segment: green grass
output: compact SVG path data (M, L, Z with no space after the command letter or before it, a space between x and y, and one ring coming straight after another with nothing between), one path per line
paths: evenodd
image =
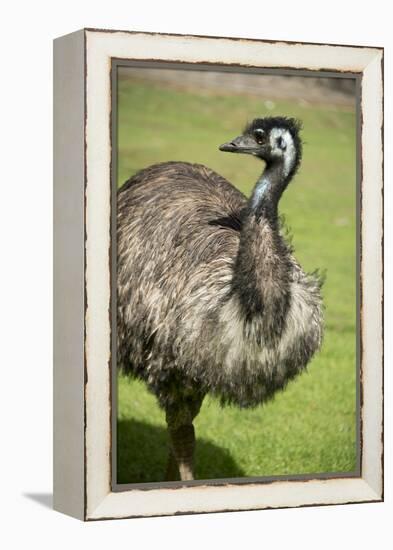
M335 107L303 105L281 101L268 111L261 100L251 97L186 92L124 79L119 81L119 185L140 169L156 162L171 160L184 160L203 163L225 176L248 195L262 168L261 163L250 157L220 153L217 146L239 134L246 121L256 116L279 115L295 116L303 121L304 152L301 170L285 193L279 206L292 232L296 256L306 270L326 269L327 277L323 290L326 322L326 332L322 351L310 364L306 373L300 376L271 402L253 410L242 410L232 407L221 408L215 399L207 397L195 422L197 436L196 477L205 479L246 476L262 476L354 471L356 464L356 250L355 240L356 214L355 133L356 119L354 110ZM119 376L118 448L118 481L122 483L163 481L167 449L164 415L142 383Z

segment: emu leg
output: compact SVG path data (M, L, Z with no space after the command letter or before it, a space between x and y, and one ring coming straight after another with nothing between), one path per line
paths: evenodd
M166 417L170 442L170 451L166 475L167 480L172 480L176 477L175 472L178 472L182 481L194 479L193 463L195 444L195 432L193 424L193 420L199 412L202 402L204 396L193 396L166 407Z
M195 444L195 433L193 423L189 424L186 424L174 429L169 428L169 432L172 450L180 474L180 478L182 481L194 479L193 463Z

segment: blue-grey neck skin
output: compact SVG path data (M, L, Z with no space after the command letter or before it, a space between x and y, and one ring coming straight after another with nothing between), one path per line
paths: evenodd
M268 192L271 185L270 179L263 173L258 180L254 189L253 194L251 200L251 205L253 210L255 210L261 202L266 192Z
M254 190L249 202L251 213L255 214L257 218L266 218L271 224L275 225L278 215L278 203L282 194L289 182L291 174L285 175L284 164L281 158L275 162L267 165L266 168L256 183Z

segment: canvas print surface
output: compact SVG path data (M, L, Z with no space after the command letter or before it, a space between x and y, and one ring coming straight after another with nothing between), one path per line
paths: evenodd
M183 480L218 480L354 473L358 470L357 243L357 104L355 79L208 70L125 66L117 69L116 122L116 268L116 377L114 407L117 428L115 446L118 485Z

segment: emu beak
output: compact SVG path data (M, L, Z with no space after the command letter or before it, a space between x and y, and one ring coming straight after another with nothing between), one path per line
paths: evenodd
M225 143L219 146L219 150L221 151L228 152L235 152L237 149L237 147L234 142L227 142L229 143Z
M220 151L228 152L243 153L250 153L255 151L255 141L249 136L245 136L241 135L236 138L230 142L220 145L219 148Z

